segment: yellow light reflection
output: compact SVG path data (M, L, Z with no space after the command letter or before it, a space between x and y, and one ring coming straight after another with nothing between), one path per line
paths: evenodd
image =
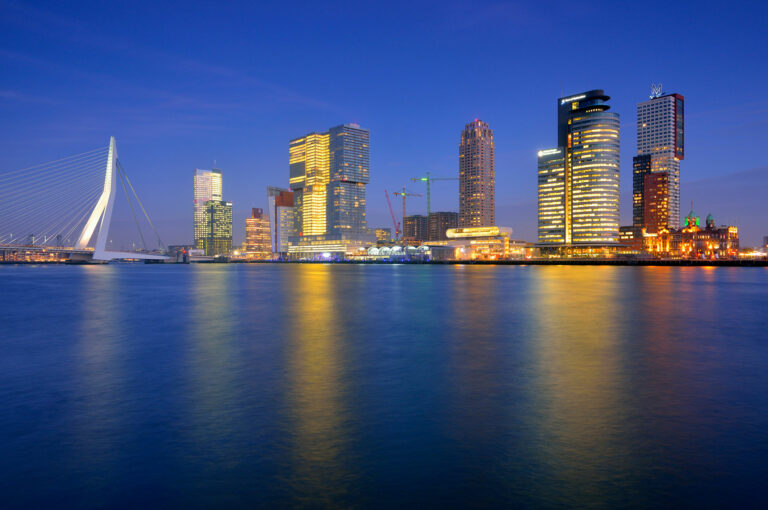
M295 311L287 363L289 383L288 407L292 420L291 432L294 494L301 504L328 506L339 506L350 477L345 461L348 437L348 414L344 400L346 390L343 380L340 342L345 336L338 325L342 322L341 308L337 305L330 265L301 265L295 267L295 278L291 282L295 302L291 308Z

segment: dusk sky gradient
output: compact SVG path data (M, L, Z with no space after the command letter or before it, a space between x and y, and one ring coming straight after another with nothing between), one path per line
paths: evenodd
M404 186L424 194L424 187L408 180L429 170L435 176L457 176L459 132L475 117L488 122L496 135L497 223L514 228L513 237L536 241L536 151L556 144L556 100L558 96L603 88L621 117L621 224L631 223L631 160L636 151L635 104L647 99L652 81L686 97L686 157L681 166L681 213L688 213L691 199L701 217L711 212L719 223L736 223L742 230L742 245L757 245L768 232L766 142L768 138L768 8L766 2L320 2L246 3L224 2L0 2L0 173L103 146L115 135L122 163L167 245L192 242L192 176L195 168L211 168L215 159L224 176L224 199L234 202L236 243L244 239L244 219L251 207L266 207L266 185L288 186L288 140L343 123L356 122L371 131L371 181L367 189L369 226L391 226L383 193ZM433 210L458 210L458 184L450 181L433 184ZM409 213L426 212L424 198L409 201Z

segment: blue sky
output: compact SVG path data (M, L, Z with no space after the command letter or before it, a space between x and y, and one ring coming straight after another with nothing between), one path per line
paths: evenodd
M369 225L390 226L383 192L406 185L423 193L409 178L428 171L437 176L455 176L458 171L458 142L463 125L476 117L488 121L496 134L497 222L515 229L517 237L535 241L536 150L555 145L557 96L602 87L622 119L622 220L630 222L631 159L635 151L635 104L646 99L652 82L663 82L665 91L686 96L687 148L681 171L685 213L691 199L702 216L711 211L719 221L739 223L745 244L756 244L768 231L768 216L762 198L768 189L768 165L763 147L768 139L768 7L762 2L424 2L331 2L293 3L179 2L0 2L0 173L108 144L109 135L117 136L120 159L168 244L191 241L193 169L218 165L224 172L224 198L235 203L235 239L243 239L243 219L251 207L264 207L266 185L288 185L288 139L350 121L371 129L371 182L368 188ZM434 210L458 210L457 184L449 181L433 185ZM728 182L739 207L729 208L720 182ZM408 211L424 212L425 199L413 199ZM747 174L743 188L732 186Z

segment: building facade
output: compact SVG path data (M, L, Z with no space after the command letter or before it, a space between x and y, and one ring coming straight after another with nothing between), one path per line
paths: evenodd
M205 203L205 217L202 248L206 256L228 255L232 250L233 231L232 228L232 203L219 200L210 200Z
M428 232L427 237L427 241L439 241L446 240L446 230L458 227L459 217L458 213L454 212L430 212L427 220L428 224L427 228Z
M271 238L271 233L269 217L261 208L253 208L251 217L245 219L245 227L246 235L244 248L246 257L251 259L264 260L270 259L272 255Z
M637 156L633 159L636 167L639 163L648 173L667 173L667 196L668 196L666 217L669 229L678 229L680 225L680 163L684 158L684 97L679 94L661 94L659 85L648 101L637 104ZM643 199L643 189L640 181L633 181L633 206ZM646 227L646 225L636 223L639 219L633 213L633 226Z
M601 90L594 90L558 99L558 146L552 149L540 150L538 154L538 223L539 244L543 246L571 246L592 247L617 245L619 237L619 114L608 111L610 107L607 103L610 98Z
M670 199L669 192L669 185L670 173L666 171L662 172L652 172L645 175L643 187L644 188L643 207L644 228L647 233L656 233L669 228L670 220L669 216L670 212L669 203Z
M211 200L222 201L222 178L221 169L215 169L207 170L196 169L194 174L193 197L193 215L194 225L193 230L194 246L198 249L203 249L207 230L206 229L207 218L206 211L206 203Z
M328 133L312 133L290 141L289 146L289 162L290 170L289 185L294 194L294 200L295 228L299 236L310 235L321 235L326 233L326 207L327 189L329 181L329 158L328 145L329 137Z
M640 155L633 157L633 220L632 227L644 228L645 224L644 209L644 201L643 203L644 191L645 177L651 173L651 155Z
M462 133L459 148L459 225L466 227L478 227L495 225L495 149L493 133L488 124L476 118L474 121L466 125Z
M428 237L428 224L427 217L422 215L411 215L405 217L403 227L403 239L409 242L420 243L426 241Z
M393 239L392 238L392 228L374 228L374 232L377 241L377 245L381 245L388 244L392 243Z

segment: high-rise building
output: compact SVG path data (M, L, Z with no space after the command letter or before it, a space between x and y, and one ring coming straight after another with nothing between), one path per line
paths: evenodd
M485 226L495 225L495 149L492 131L487 123L477 119L466 125L462 133L459 148L459 225L464 227Z
M431 212L428 217L428 231L427 240L432 241L438 241L447 240L446 233L447 229L457 228L459 215L455 212Z
M210 200L205 203L205 217L202 244L201 248L205 250L205 255L212 256L229 254L232 249L232 203L219 200Z
M660 84L658 88L654 87L650 99L637 105L637 146L638 154L634 159L635 172L638 165L647 167L646 171L652 173L666 172L668 176L667 180L668 192L667 211L666 215L668 223L667 228L677 229L680 225L680 161L684 159L684 97L679 94L662 94ZM640 181L633 180L633 206L642 208L643 192ZM637 227L646 227L641 218L633 213L633 224Z
M403 236L404 240L415 242L422 242L427 240L428 230L428 226L427 217L420 215L412 215L404 217L403 232Z
M292 140L289 145L290 187L294 192L294 204L296 227L299 236L312 235L322 235L326 233L327 225L326 219L327 211L327 188L329 181L329 133L311 133L305 136Z
M594 90L558 99L558 144L556 148L538 151L538 216L539 244L546 245L604 246L617 244L619 238L619 114L608 111L610 107L607 102L610 98L601 90Z
M193 200L194 216L194 244L196 249L203 249L207 221L206 214L206 202L213 200L222 200L222 177L221 170L215 168L211 170L206 170L196 169L194 175L194 195Z
M565 151L562 147L538 151L538 243L556 245L565 243L566 235L566 222L567 218L566 211L565 161L564 157Z
M370 168L370 132L356 124L346 124L330 128L326 133L313 133L291 141L289 149L290 173L290 186L294 193L294 211L296 235L290 243L289 252L301 258L322 254L326 256L343 257L350 252L376 242L375 235L368 230L366 220L366 201L365 186L369 182Z
M246 232L245 245L246 256L250 258L264 260L269 259L272 254L269 216L263 212L262 208L253 208L251 217L245 219L245 228Z
M269 218L271 229L271 244L273 256L279 258L286 256L289 250L289 239L297 236L294 206L294 192L271 186L267 188Z
M369 131L355 124L336 126L329 130L329 149L330 181L327 204L327 234L363 234L367 232L366 219L366 185L369 181L370 165L370 153L369 149L370 137Z

